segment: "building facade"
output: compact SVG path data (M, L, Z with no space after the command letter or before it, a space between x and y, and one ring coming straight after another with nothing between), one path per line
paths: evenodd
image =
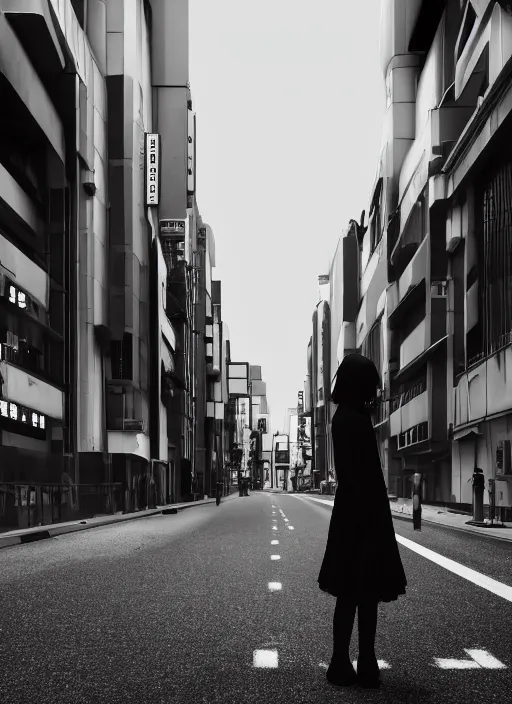
M221 318L221 282L211 280L215 261L213 232L202 220L196 197L196 125L189 82L189 0L127 0L120 2L73 0L0 0L0 100L2 104L0 150L0 526L22 527L123 510L129 511L212 495L217 479L225 476L227 381L228 343Z
M381 58L387 100L380 154L366 217L358 224L352 221L343 236L343 266L338 265L339 245L330 271L331 380L343 355L356 349L374 360L382 379L379 405L373 417L389 492L409 498L415 471L423 475L423 500L472 508L472 470L480 466L493 493L486 494L486 508L494 495L505 516L510 514L512 392L508 389L512 324L510 300L511 260L509 210L509 147L505 137L511 103L512 18L508 3L474 0L433 3L386 0L382 3ZM321 356L316 319L312 339L312 360ZM325 461L316 441L316 463ZM313 379L310 392L313 400L319 382ZM321 431L328 434L327 414Z

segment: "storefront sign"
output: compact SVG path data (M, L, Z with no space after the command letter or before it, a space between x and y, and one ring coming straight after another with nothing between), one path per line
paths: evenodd
M46 426L46 420L45 416L29 409L22 407L15 403L2 399L0 402L0 416L12 420L27 424L39 429L44 430Z
M160 167L160 135L148 133L146 136L145 153L146 159L146 206L156 206L159 202L159 189Z

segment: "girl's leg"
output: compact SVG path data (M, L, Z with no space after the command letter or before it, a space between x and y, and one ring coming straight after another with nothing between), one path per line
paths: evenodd
M342 597L338 597L336 604L333 622L333 652L330 664L326 674L327 679L332 685L339 686L350 686L356 682L357 676L350 662L349 649L355 616L356 604L346 600Z
M379 678L379 669L375 651L375 641L378 610L378 602L369 600L358 605L359 652L357 666L357 673L359 680L359 684L364 687L374 688L378 688L380 683Z
M338 597L336 604L333 621L333 650L332 663L341 664L345 664L350 662L349 650L356 610L356 604L348 601L342 597Z
M358 605L358 621L359 643L359 653L364 659L370 661L375 660L375 641L378 611L378 602L369 600Z

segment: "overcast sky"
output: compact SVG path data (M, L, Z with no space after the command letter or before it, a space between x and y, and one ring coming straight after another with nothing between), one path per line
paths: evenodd
M229 328L233 360L261 365L271 411L273 430L283 430L284 409L297 405L297 392L304 387L307 345L312 332L312 315L318 299L317 275L327 272L339 236L351 217L357 219L368 202L379 155L384 107L384 89L378 54L380 11L380 0L357 2L337 0L190 0L191 12L191 91L197 118L197 200L203 219L213 228L216 244L216 267L213 278L222 280L222 315Z

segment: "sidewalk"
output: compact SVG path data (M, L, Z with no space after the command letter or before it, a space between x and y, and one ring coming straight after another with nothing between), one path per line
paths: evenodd
M148 509L126 514L122 513L103 515L77 521L44 525L25 529L9 531L0 534L0 549L26 543L93 528L111 524L123 522L160 514L172 514L185 509L213 504L217 501L213 498L198 501L186 502L162 506L158 506L154 509ZM238 496L238 492L222 497L221 503Z
M461 529L465 531L512 541L512 523L504 523L505 528L495 527L481 527L469 525L465 522L472 520L472 515L454 513L440 506L434 506L426 504L422 504L422 511L421 520L426 522L435 523L454 528ZM412 520L412 505L402 504L390 500L390 505L392 513L397 517L407 520Z
M435 506L426 504L422 504L422 522L430 523L434 523L476 534L503 539L512 542L512 523L505 523L506 528L492 527L482 527L467 525L466 522L473 519L471 515L454 513L440 506ZM412 521L412 505L390 500L390 506L393 516L402 520ZM334 496L314 494L312 493L299 493L296 495L314 498L318 497L322 500L330 503L334 503Z

